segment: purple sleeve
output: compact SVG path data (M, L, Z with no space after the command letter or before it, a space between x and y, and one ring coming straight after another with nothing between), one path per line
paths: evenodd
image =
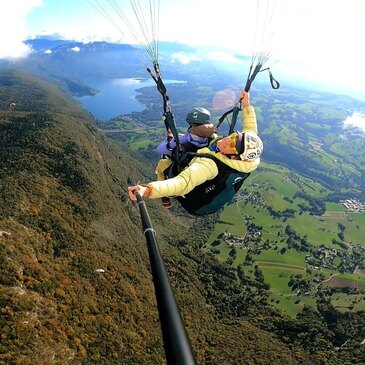
M168 140L164 140L157 148L156 151L157 149L158 154L163 155L171 155L171 149L175 147L176 145L175 141L173 140L172 140L169 142L166 141ZM170 147L170 149L167 148Z
M171 151L176 145L176 143L174 139L173 139L168 143L165 139L157 148L157 153L161 155L166 155L171 156ZM186 136L184 135L179 135L179 142L182 143L186 142Z

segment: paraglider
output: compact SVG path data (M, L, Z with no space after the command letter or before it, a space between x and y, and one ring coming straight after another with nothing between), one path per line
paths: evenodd
M126 29L144 50L153 66L154 73L148 66L147 71L156 84L157 90L161 94L163 103L163 118L167 132L171 135L170 140L174 146L169 156L171 163L165 163L170 166L164 173L167 179L175 178L188 166L193 159L199 158L200 154L205 152L188 151L183 147L179 137L171 107L169 103L169 97L161 75L158 57L159 1L149 0L143 7L139 0L129 0L137 22L132 21L126 16L125 3L122 9L117 0L87 0L98 11L125 36L124 28L119 23L112 14L117 15L117 19L121 20ZM213 213L230 201L254 168L244 168L244 172L239 168L228 171L223 164L213 162L212 166L218 167L218 174L204 174L204 176L212 176L204 184L198 183L194 186L192 191L180 190L183 197L177 198L179 202L189 213L201 215ZM267 48L265 34L261 34L257 26L255 30L255 43L244 91L248 93L258 74L264 71L268 72L272 88L277 89L280 85L271 73L270 68L265 66L270 56L270 52ZM227 120L229 124L229 136L233 138L239 136L242 141L247 141L247 147L252 147L254 156L253 160L258 161L263 148L262 143L257 135L251 138L248 134L244 135L234 134L237 117L242 111L242 98L240 98L234 108L224 113L220 119L217 128L217 130L223 121ZM264 13L263 23L263 29L269 28L268 23L272 21L270 4L257 0L257 9L256 20L258 24L260 11ZM250 156L250 152L243 148L239 155ZM139 185L131 186L129 191L138 190ZM207 192L211 192L210 199L204 200ZM220 177L219 181L213 180L213 175ZM203 207L213 201L213 207ZM209 156L210 160L217 156ZM217 147L211 146L211 150ZM235 175L238 170L239 176Z
M15 108L17 106L16 102L11 102L9 105L10 108Z
M111 15L105 4L109 4L112 10L132 34L134 38L144 50L153 66L153 69L146 67L147 72L154 81L158 91L161 95L163 108L163 119L167 133L170 137L173 147L167 157L171 159L171 163L163 173L167 179L159 182L173 185L180 174L195 168L199 163L199 159L204 161L205 174L200 172L195 175L202 180L193 186L192 190L186 191L179 198L180 204L189 212L193 214L202 215L213 213L229 202L240 188L250 173L258 167L263 147L262 140L258 137L255 112L249 101L249 92L252 84L259 72L268 71L271 85L276 90L280 85L273 77L269 68L264 66L269 57L270 53L265 50L256 49L253 53L245 86L235 107L223 114L219 121L217 128L226 119L229 124L229 136L214 138L209 146L203 149L203 153L187 151L181 143L165 86L161 75L158 56L159 0L148 0L148 11L143 12L143 8L138 0L129 0L137 21L137 27L134 27L116 0L89 0L87 1L125 36L119 24ZM161 325L167 361L168 364L195 364L195 359L187 338L182 319L174 300L172 291L158 247L156 240L156 232L151 225L143 196L149 196L154 188L137 184L128 188L128 193L131 199L137 201L145 236L147 242ZM237 117L242 111L243 127L242 132L234 132ZM198 204L192 206L184 205L187 200ZM270 16L267 7L265 20ZM189 176L185 180L189 185ZM263 45L262 39L257 42ZM231 121L227 119L231 114ZM191 194L190 199L186 198ZM193 161L198 163L194 165Z
M203 148L192 154L186 167L180 172L172 171L171 177L167 175L168 179L161 181L157 181L146 184L138 184L128 188L131 200L135 200L134 194L137 190L141 196L156 198L167 196L174 196L189 213L197 215L204 215L216 212L232 199L250 173L258 167L263 149L262 141L258 136L256 117L254 109L250 104L248 92L243 90L241 96L243 109L242 114L242 132L233 133L226 137L219 137L208 147Z
M103 269L96 269L95 268L94 273L98 274L105 273L105 270Z

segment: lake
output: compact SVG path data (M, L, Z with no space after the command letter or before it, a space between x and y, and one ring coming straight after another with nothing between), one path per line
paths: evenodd
M132 112L138 112L145 109L145 105L137 101L135 97L138 92L137 90L144 87L155 86L154 80L150 79L119 78L115 79L94 79L82 80L82 82L88 86L100 91L94 96L90 96L76 97L76 99L82 103L83 107L93 114L98 119L104 121L109 120L119 115L128 114ZM170 83L180 83L185 81L169 80L164 81L165 84ZM158 93L157 88L155 93Z
M136 100L137 90L142 87L155 85L155 82L151 79L116 78L118 79L95 79L81 80L87 85L100 91L94 96L85 96L75 98L82 103L83 107L93 114L98 120L109 120L121 114L127 114L133 111L137 112L142 110L146 107Z

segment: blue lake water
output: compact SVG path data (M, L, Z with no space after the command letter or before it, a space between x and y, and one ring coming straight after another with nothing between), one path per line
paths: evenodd
M98 119L106 121L113 118L121 114L127 114L133 111L137 112L142 110L146 107L136 100L137 90L142 87L155 85L154 81L149 79L142 80L138 79L124 78L119 78L115 79L93 79L83 80L84 83L89 86L99 90L99 92L94 96L85 96L75 98L82 103L83 107L93 114Z
M142 111L146 107L136 100L137 90L143 87L155 86L155 82L151 79L116 78L118 79L94 79L82 80L87 86L100 90L95 96L85 96L75 98L82 103L83 107L93 114L97 119L105 121L113 118L121 114L127 114L134 112ZM171 83L180 83L184 81L170 80L166 80L164 84Z

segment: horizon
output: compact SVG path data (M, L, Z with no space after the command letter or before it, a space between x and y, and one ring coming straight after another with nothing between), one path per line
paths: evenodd
M360 48L354 35L365 11L365 3L360 0L322 0L318 3L314 0L277 0L273 1L265 0L246 1L227 0L223 7L218 0L187 0L183 4L160 0L157 17L157 34L160 42L172 42L194 47L197 53L176 52L173 60L183 64L208 58L213 61L234 65L240 62L239 56L251 56L259 43L263 51L270 55L270 59L265 66L271 67L279 79L290 80L291 84L314 90L349 96L365 103L365 92L363 86L365 71L360 67L348 67L350 55L360 65L365 59L365 55ZM104 41L111 43L136 44L135 36L109 6L107 0L85 0L76 2L72 0L55 1L51 0L14 0L0 3L0 24L4 29L0 36L0 58L13 59L29 55L32 50L23 42L27 39L33 39L42 37L64 39L83 42ZM118 0L123 6L123 12L133 28L138 31L139 27L128 0ZM107 13L113 20L108 19L95 8L95 3L102 3ZM365 110L353 110L361 120L358 124L365 125ZM147 0L137 0L143 15L147 14ZM246 38L246 29L250 30L248 40ZM245 26L231 26L244 22ZM209 3L209 16L206 9ZM178 17L171 16L179 13Z
M365 3L360 0L294 0L261 0L249 1L227 0L223 6L216 0L187 0L183 4L160 0L156 19L160 21L156 26L160 41L171 41L199 47L210 47L226 54L227 60L235 54L251 56L255 46L264 43L262 48L271 55L269 61L295 79L311 81L323 88L352 96L365 102L365 93L363 86L365 71L359 67L346 67L351 56L360 66L365 59L365 55L353 35L358 33L358 25L362 23L362 16L365 12ZM96 0L85 0L81 1L65 0L58 2L53 0L1 1L0 8L0 23L3 28L0 37L0 58L13 58L26 56L30 49L24 44L24 40L41 36L57 35L61 38L84 42L102 40L119 43L131 43L131 33L111 9L106 0L99 0L120 30L95 9ZM124 13L134 28L138 28L128 0L119 0ZM147 14L147 0L136 1ZM247 28L250 36L246 38ZM231 24L240 24L235 27Z
M363 108L361 110L355 109L349 110L347 117L342 121L344 129L354 128L360 130L365 138L365 103ZM324 88L313 86L313 84L303 83L299 85L288 80L282 79L280 77L279 81L286 85L286 87L293 87L308 90L308 93L314 92L319 93L323 93L329 95L349 97L362 103L364 103L364 101L357 99L353 96L338 93L331 90L327 90ZM92 43L104 42L108 44L112 44L125 45L134 47L136 46L126 43L119 43L103 41L91 41L83 42L66 39L62 40L55 38L43 36L35 39L49 41L58 41L71 42L70 49L74 52L79 52L80 48L71 43L93 44ZM223 55L218 52L209 53L209 48L204 59L214 60L215 59L221 58L221 66L227 70L227 66L232 71L230 67L230 62L240 62L241 64L245 63L237 58L233 61L229 58L222 59ZM187 63L201 61L203 60L193 55L186 54L182 55L178 53L172 53L172 58L175 62L178 58L181 63ZM189 45L169 41L165 42L161 42L161 45L165 43L170 45L172 44L176 44L176 46L191 47ZM51 53L51 49L44 52L47 53ZM275 77L277 77L276 72L278 70L272 71L275 72ZM184 57L188 61L184 62Z

